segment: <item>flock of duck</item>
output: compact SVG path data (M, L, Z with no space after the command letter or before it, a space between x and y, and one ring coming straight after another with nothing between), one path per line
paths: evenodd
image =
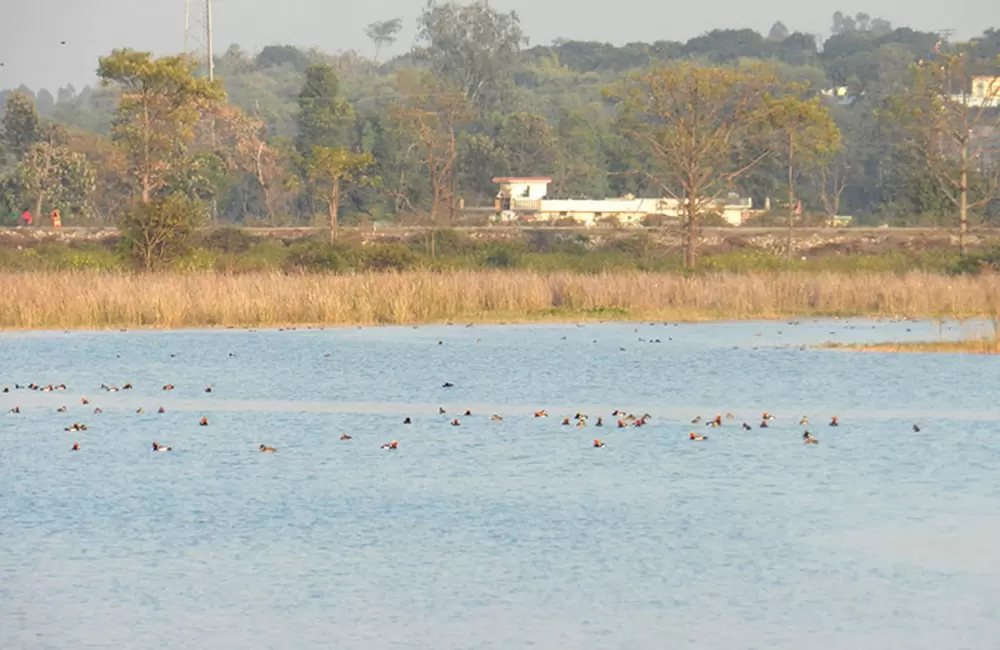
M646 426L652 417L649 413L638 416L616 408L610 415L617 429ZM691 420L691 424L714 428L721 428L725 421L736 421L736 416L726 412L704 422L700 415ZM32 383L27 385L15 384L14 390L29 390L48 393L68 390L65 384L48 384L44 386ZM561 422L562 426L586 427L590 418L587 414L579 413L564 417ZM806 427L802 434L802 440L804 445L818 445L819 441L808 429L810 420L804 415L798 423L802 427ZM133 383L125 383L121 387L103 384L100 389L110 393L133 390ZM776 418L772 413L766 411L762 414L758 428L767 429ZM154 440L151 444L152 453L173 452L173 447ZM82 432L88 430L88 425L75 422L63 430L67 432ZM380 445L381 450L394 451L400 447L397 439ZM693 430L687 435L690 441L705 441L710 438ZM258 448L259 453L277 453L277 448L261 443ZM533 412L534 418L548 418L549 414L545 409ZM605 441L596 437L591 445L595 448L605 448ZM832 416L827 426L837 427L841 424L838 416ZM604 427L604 416L597 416L593 426ZM461 426L462 422L458 416L449 421L452 427ZM15 406L7 412L11 415L21 415L20 406ZM74 442L70 451L79 452L82 448L80 442ZM742 430L749 431L755 428L746 422L741 422ZM200 417L199 426L209 426L208 417ZM175 389L174 384L165 384L161 390L169 392ZM490 417L490 421L503 421L503 417L497 413ZM413 425L413 419L407 416L402 421L402 425ZM353 437L345 433L340 436L340 441L351 441ZM90 405L90 400L85 396L80 398L81 405ZM55 410L59 413L68 413L68 407L61 406ZM461 417L473 416L471 409L465 409ZM213 393L213 386L205 386L204 393ZM920 433L920 425L912 424L913 432ZM447 411L442 407L438 409L438 415L446 415ZM97 406L93 411L96 416L104 412ZM11 387L2 387L2 393L11 393ZM157 409L157 414L164 414L166 410L162 406ZM454 384L444 383L443 388L453 388ZM136 410L136 414L144 414L142 407Z

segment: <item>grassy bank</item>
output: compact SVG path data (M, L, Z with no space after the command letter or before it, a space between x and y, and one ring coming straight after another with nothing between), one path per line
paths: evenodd
M870 352L911 353L947 353L1000 355L1000 339L990 338L974 338L965 340L951 341L922 341L900 342L881 342L877 343L848 345L840 344L829 344L823 347L855 351Z
M969 317L995 313L1000 303L1000 284L992 275L952 277L920 272L906 274L769 272L750 274L709 273L689 276L638 272L583 274L507 270L435 272L427 271L351 274L287 274L274 272L227 274L209 272L140 274L96 271L0 273L0 327L14 329L45 329L161 327L165 328L292 325L411 324L437 322L506 322L596 320L709 320L844 315Z

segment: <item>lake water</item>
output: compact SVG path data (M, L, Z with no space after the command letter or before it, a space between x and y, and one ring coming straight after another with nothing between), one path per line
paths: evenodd
M1000 403L1000 362L991 356L862 354L812 349L814 342L953 338L983 326L857 320L765 323L556 325L179 332L9 333L0 336L0 414L20 405L21 415L0 415L0 648L425 648L437 650L482 648L977 649L1000 647ZM617 408L653 417L644 428L593 427ZM690 424L691 418L732 411L738 418L718 430ZM13 389L30 382L68 384L66 393ZM561 419L582 410L591 416L587 428L561 427ZM821 445L801 445L803 414ZM755 428L766 409L779 417L768 430ZM108 394L100 386L127 382L135 389ZM172 454L151 453L153 440L174 446ZM704 443L686 440L692 427L710 436ZM74 421L89 425L84 433L63 432ZM279 448L274 455L256 452L261 442ZM400 449L380 452L379 445L396 439ZM833 414L843 426L825 426Z

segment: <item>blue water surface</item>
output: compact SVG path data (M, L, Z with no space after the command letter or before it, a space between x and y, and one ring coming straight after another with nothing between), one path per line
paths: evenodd
M817 342L914 340L975 334L982 323L881 322L861 320L695 324L660 323L286 330L0 333L0 418L0 648L530 648L978 649L1000 647L1000 405L996 400L1000 363L991 356L856 353L815 349ZM614 428L613 409L652 415L646 427ZM690 421L729 412L736 416L718 430ZM819 446L802 445L800 417L808 416ZM65 383L69 390L41 393L14 385ZM587 427L562 426L561 420L580 411L590 415ZM769 430L757 428L763 410L778 415ZM173 446L171 454L151 453L152 441ZM99 387L128 383L135 389L110 393ZM710 437L702 443L686 439L692 428ZM85 432L63 432L73 421L89 425ZM400 441L395 453L378 449L391 439ZM275 455L257 452L262 442L279 448Z

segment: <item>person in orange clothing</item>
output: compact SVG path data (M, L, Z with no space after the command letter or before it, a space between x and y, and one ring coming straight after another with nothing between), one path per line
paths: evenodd
M51 224L53 229L61 229L61 217L60 213L58 209L54 209L51 213Z

